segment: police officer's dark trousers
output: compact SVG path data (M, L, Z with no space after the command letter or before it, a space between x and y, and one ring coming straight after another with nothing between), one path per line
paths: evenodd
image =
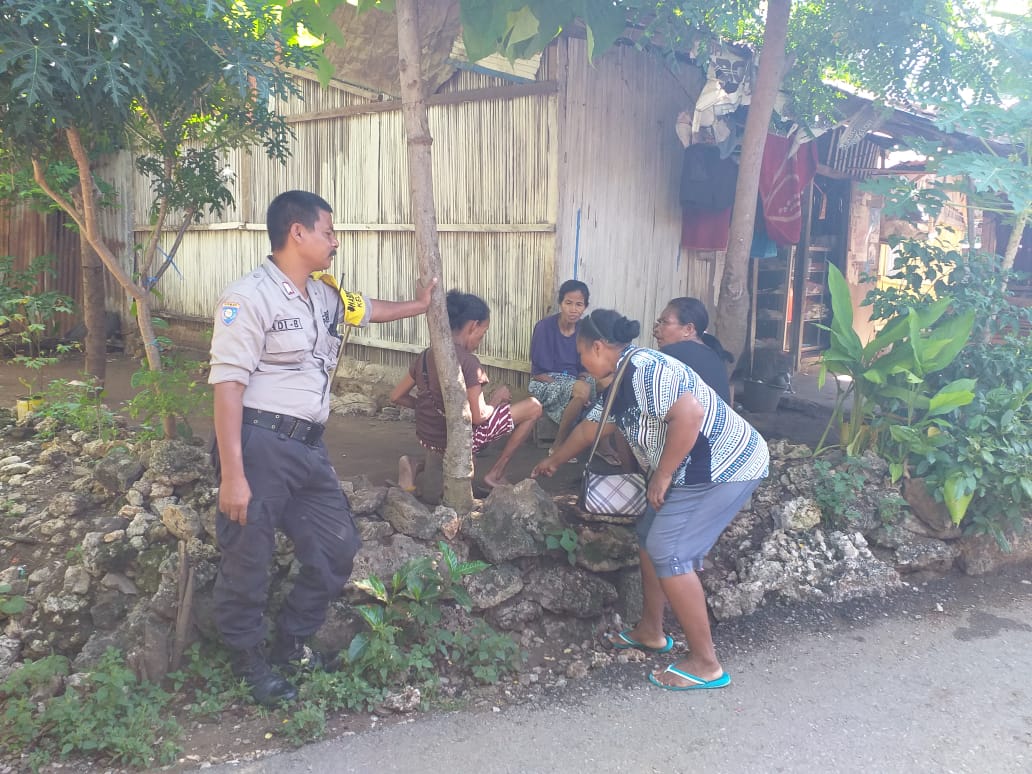
M275 532L278 527L292 540L300 571L278 617L277 628L281 633L304 638L314 633L325 620L329 603L339 595L351 572L354 557L361 545L347 500L321 440L314 446L260 427L243 426L241 439L245 472L252 494L245 526L217 514L217 537L222 556L214 590L215 622L227 646L243 651L265 640L267 629L264 613L268 599L270 568L275 549Z

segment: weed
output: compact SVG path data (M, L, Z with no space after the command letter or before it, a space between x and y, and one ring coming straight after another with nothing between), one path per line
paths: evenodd
M30 766L35 769L58 758L65 759L74 754L96 758L106 763L124 766L145 767L174 763L179 751L176 741L181 729L165 712L170 696L156 685L138 680L117 651L109 648L95 668L76 686L66 685L64 693L54 696L50 687L68 674L68 660L62 657L53 656L27 663L0 684L0 694L4 699L4 709L0 717L0 750L7 753L27 753Z
M84 381L52 380L42 395L44 400L43 405L33 413L40 417L51 417L61 425L79 431L85 431L102 440L113 440L117 435L117 428L114 414L103 404L104 392L97 384L94 378Z
M347 650L341 653L342 670L336 673L316 674L301 687L304 699L324 709L372 709L389 693L402 685L416 685L425 697L436 693L441 669L449 665L467 670L475 680L486 683L495 682L513 669L520 652L513 640L480 620L467 627L445 624L445 611L456 606L468 611L473 605L462 583L463 578L481 571L489 565L481 561L461 562L446 543L440 542L438 559L422 557L411 560L396 572L388 585L375 576L355 583L376 601L356 607L367 628L356 635Z
M566 552L568 562L572 567L576 562L576 557L579 545L579 537L575 530L570 528L566 528L560 531L555 531L547 533L545 538L546 548L550 550L562 550Z
M207 717L217 719L228 705L248 700L250 692L242 682L232 674L226 652L220 648L204 648L198 643L194 643L185 653L187 661L184 667L168 675L175 693L187 698L193 699L185 705L186 712L193 718Z
M826 520L830 522L837 517L842 517L848 520L858 519L861 515L856 506L856 501L866 482L863 462L856 458L846 456L838 466L834 468L828 460L816 459L813 464L815 475L814 496Z
M18 595L12 594L13 589L11 585L7 583L0 583L0 619L17 615L24 611L26 604L24 597Z
M325 732L326 724L326 717L324 709L318 704L306 701L287 718L283 720L282 734L294 745L298 746L321 738Z
M200 361L189 360L173 355L163 355L164 368L160 371L149 370L146 365L132 375L131 386L140 391L124 405L133 419L142 419L143 429L140 437L154 439L165 437L161 424L164 417L171 416L175 420L177 434L182 437L192 437L192 430L187 417L201 413L210 412L212 407L211 390L201 377L206 364Z
M70 548L65 555L66 562L70 565L82 563L84 555L83 547L81 545Z

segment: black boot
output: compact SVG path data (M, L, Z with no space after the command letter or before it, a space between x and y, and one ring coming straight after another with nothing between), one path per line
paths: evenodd
M307 642L307 638L299 636L277 633L270 655L270 662L284 673L291 676L301 673L311 672L316 670L333 671L331 660L318 651L313 649Z
M281 703L294 701L297 697L297 689L289 682L270 667L261 644L248 649L235 651L232 662L232 670L234 675L244 680L256 702L267 707L274 707Z

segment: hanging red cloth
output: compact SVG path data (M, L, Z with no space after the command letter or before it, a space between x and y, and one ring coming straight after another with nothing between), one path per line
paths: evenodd
M730 222L732 207L721 210L706 210L685 208L683 212L682 227L682 246L687 249L714 250L722 251L727 249L729 238Z
M767 234L779 245L791 245L800 242L802 218L802 194L815 176L818 161L816 142L806 142L793 149L793 138L767 134L760 175L759 191Z

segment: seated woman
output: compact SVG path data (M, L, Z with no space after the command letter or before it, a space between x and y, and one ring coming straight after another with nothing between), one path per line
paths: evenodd
M653 335L659 345L660 351L678 359L698 374L706 384L712 388L725 403L731 404L731 394L727 365L734 362L734 357L724 349L717 338L705 332L709 319L706 308L698 299L690 297L678 297L670 301L653 327Z
M704 590L697 576L710 549L768 472L769 456L765 439L691 370L676 359L654 350L632 348L630 344L640 333L640 324L611 310L596 310L578 326L578 350L585 368L598 379L616 373L627 357L631 359L619 385L603 433L621 433L646 471L648 508L637 524L644 613L636 626L608 637L613 648L669 653L675 644L663 627L664 604L668 601L688 641L688 653L664 669L654 670L648 678L656 686L675 691L723 688L731 681L721 665L712 640ZM592 444L602 418L603 394L556 452L536 466L531 476L552 476L564 461Z
M579 419L583 410L594 395L595 382L582 368L576 350L576 324L588 306L589 290L585 283L573 279L563 282L558 291L559 312L541 320L535 325L530 345L531 371L532 375L528 388L530 393L540 401L544 411L558 426L553 448L561 444Z
M447 293L447 307L452 337L465 384L472 417L473 432L472 445L474 454L496 439L509 435L508 440L496 462L484 477L484 484L490 488L506 483L505 470L518 446L525 440L542 411L541 404L533 397L512 404L509 389L502 387L496 390L489 401L484 398L483 386L488 383L488 378L474 353L490 326L490 313L487 304L478 296L453 289ZM421 353L411 365L408 373L392 391L390 398L394 404L414 409L417 438L422 446L430 451L443 454L448 439L443 396L431 347ZM399 459L399 486L409 491L415 490L415 477L423 467L422 461L414 465L406 455Z

